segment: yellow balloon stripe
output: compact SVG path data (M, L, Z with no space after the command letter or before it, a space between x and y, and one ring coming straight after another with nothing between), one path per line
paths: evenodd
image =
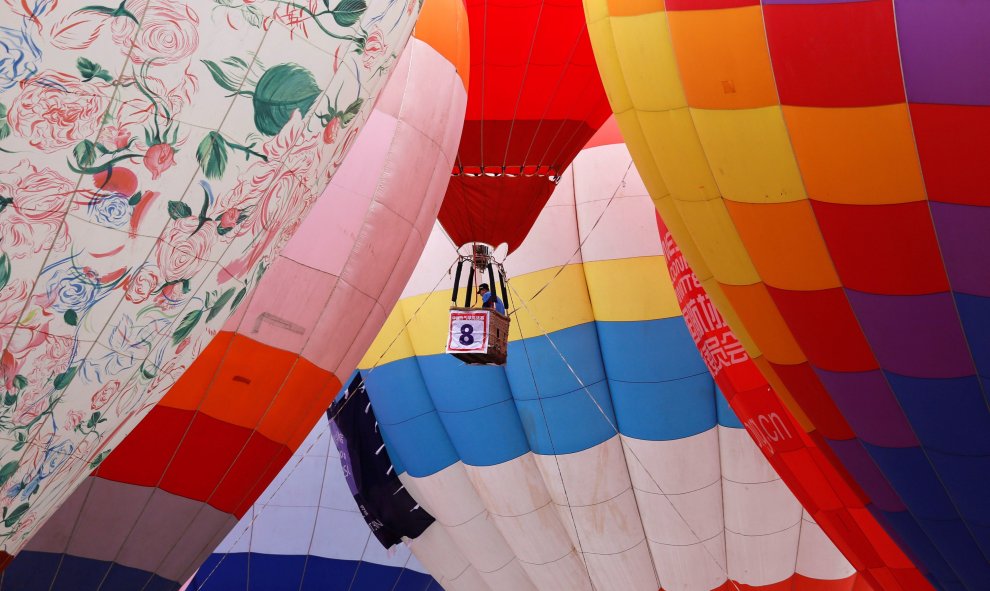
M664 256L653 256L572 264L562 268L545 269L511 279L510 306L519 310L512 318L511 340L541 336L544 331L553 332L594 321L645 321L681 316L671 284L666 280L667 272ZM441 354L445 350L451 289L403 298L393 310L375 341L359 365L363 369L409 357ZM526 307L515 301L516 294L526 300Z
M632 10L612 10L615 0L584 0L590 36L603 80L623 136L656 206L693 269L749 354L769 373L773 373L761 356L778 363L795 364L807 361L770 298L732 217L734 203L770 206L809 201L791 140L786 116L777 99L759 5L734 9L664 12L662 5L645 14ZM811 429L812 424L774 374L769 378L804 428ZM708 68L689 68L711 74L703 78L684 80L677 60L706 63ZM834 281L834 271L827 265L801 277L807 283L827 284ZM765 323L751 323L760 333L750 334L737 313L742 302L747 319L757 311ZM823 241L814 227L818 243L805 247L812 251Z

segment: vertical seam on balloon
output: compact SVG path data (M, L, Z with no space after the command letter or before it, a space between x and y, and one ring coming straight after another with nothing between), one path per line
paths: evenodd
M552 94L546 105L534 131L527 151L520 163L520 175L523 175L523 169L536 141L537 133L543 125L548 114L554 98L563 81L567 76L567 71L576 53L581 41L582 35L586 29L586 24L584 24L582 32L577 35L570 50L566 61L557 80ZM538 169L542 166L544 158L549 152L550 147L563 128L567 119L563 119L559 125L553 137L549 143L543 155L537 162L536 170L533 176L538 176ZM556 170L556 176L563 174L564 170ZM536 31L534 31L534 44L535 40ZM507 145L506 156L508 151Z
M540 2L539 8L528 54L525 61L522 78L510 122L502 164L502 174L505 175L505 169L515 123L522 97L526 88L526 81L529 74L529 69L535 48L537 38L540 28L545 2ZM525 158L520 163L520 175L525 164ZM534 141L536 136L534 131Z
M485 164L484 143L484 130L486 77L485 75L487 55L488 7L488 2L483 2L482 31L482 49L480 73L481 95L480 99L479 134L480 157L481 173L484 173ZM470 12L468 12L469 33L471 24ZM470 89L468 89L468 101L470 101ZM467 117L467 110L466 108L465 121ZM463 168L461 172L463 175Z
M322 476L320 480L319 494L317 500L315 515L313 517L313 521L308 548L304 559L302 571L299 583L298 591L303 591L304 583L309 560L312 554L313 546L318 525L320 512L323 507L323 497L325 488L327 472L327 464L331 461L328 443L328 452L327 456L323 458L322 467ZM329 425L323 422L326 420L322 415L317 425L323 424L324 428L329 429ZM363 551L355 572L354 577L356 580L357 572L364 557ZM252 542L253 540L253 528L251 528ZM365 546L365 553L367 549L367 540ZM274 495L270 500L274 500Z
M725 480L722 467L722 440L719 421L718 420L718 402L719 390L712 375L712 398L715 414L715 423L714 427L716 440L719 451L718 457L720 497L721 502L722 528L722 547L725 562L724 569L727 581L731 581L730 568L729 562L730 554L728 550L728 534L725 522L726 510L726 497L727 491L724 482Z
M364 555L366 554L372 535L370 530L367 535L361 556L355 569L348 587L347 591L352 591L354 584L357 580L359 571L363 562ZM300 581L299 591L302 591L302 581Z
M399 575L397 577L395 583L390 591L397 591L399 587L399 583L404 572L411 570L408 565L413 555L412 554L411 546L409 544L405 544L409 551L405 561L400 569Z

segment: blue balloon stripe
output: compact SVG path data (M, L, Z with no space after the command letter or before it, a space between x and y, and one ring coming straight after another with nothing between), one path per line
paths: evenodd
M498 465L531 451L542 455L574 453L592 448L620 433L640 439L662 441L694 436L720 425L741 429L741 424L718 393L681 317L637 322L592 322L511 343L507 367L467 366L447 354L399 360L378 367L367 376L369 390L391 453L395 447L396 463L418 478L434 474L459 459L473 466Z
M197 573L188 591L226 591L234 589L245 591L343 591L367 589L385 589L397 591L427 591L435 581L431 576L409 569L363 561L334 559L317 556L291 555L276 555L256 553L232 553L224 555L212 554Z

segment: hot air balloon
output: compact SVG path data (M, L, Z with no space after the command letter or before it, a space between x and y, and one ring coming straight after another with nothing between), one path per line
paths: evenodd
M457 245L438 226L394 312L359 366L388 449L407 490L434 517L478 573L480 590L615 590L778 588L852 589L859 577L776 475L718 391L690 337L666 271L652 206L623 145L598 145L594 141L574 160L524 243L503 261L511 278L508 305L514 314L506 366L468 366L443 352L451 279L447 273Z
M550 4L536 0L505 4L479 0L467 1L471 35L471 77L463 132L451 180L438 218L458 246L470 242L497 246L505 242L511 251L520 244L550 196L562 172L609 114L608 103L595 65L579 1L567 0Z
M399 294L427 238L449 177L465 103L466 25L463 6L458 1L430 0L416 39L395 67L394 75L360 135L341 140L354 143L353 153L284 250L268 267L260 290L240 301L237 312L174 387L102 465L66 507L35 539L0 582L2 589L42 589L65 584L76 590L140 588L143 584L174 588L188 577L268 485L325 410L341 383L336 376L347 376L374 337ZM342 115L327 124L332 133L351 136L357 120L344 127ZM105 414L117 412L117 400L96 398L94 410Z
M875 514L940 589L984 589L990 578L990 479L986 478L990 423L985 394L988 363L985 330L990 289L981 241L988 227L980 166L986 155L982 140L990 94L987 75L974 64L987 55L984 31L990 11L983 3L956 1L879 0L859 2L673 2L617 6L598 0L588 0L585 6L599 65L620 125L664 220L707 290L778 394L868 496Z
M416 4L345 0L315 14L307 5L285 2L218 3L209 7L158 0L125 0L119 3L38 1L5 3L0 46L0 362L3 379L0 461L0 551L15 554L91 469L97 466L175 381L254 284L324 187L349 147L348 139L361 126L413 26ZM327 133L338 120L339 133Z
M721 391L763 453L805 508L875 589L929 589L930 585L870 514L858 492L848 485L843 474L834 469L825 452L803 430L749 357L705 292L700 282L691 270L668 230L657 216L668 268L678 302L693 340Z

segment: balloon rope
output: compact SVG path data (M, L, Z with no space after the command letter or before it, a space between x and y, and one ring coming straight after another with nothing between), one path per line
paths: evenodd
M603 418L616 435L620 435L621 443L621 434L617 427L602 407L546 330L541 324L527 304L526 300L510 284L510 288L515 294L517 300L522 303L523 307L546 338L572 375L578 382L581 388L587 395ZM670 506L708 555L726 578L737 591L741 590L736 582L729 577L726 567L720 563L688 521L676 506L654 476L631 447L626 445L622 445L623 450L628 452L642 468ZM660 574L656 572L658 579Z
M623 180L608 199L605 206L600 213L586 235L582 238L574 252L568 258L547 281L544 285L539 288L533 295L531 299L535 299L555 280L561 275L571 261L582 252L585 243L599 225L605 214L618 194L620 190L626 186L626 179L633 168L633 162L630 156L630 160L625 172L622 177ZM572 183L575 183L576 168L572 166L571 169L572 179ZM577 209L576 196L576 183L572 186L572 192L575 196L575 210Z

